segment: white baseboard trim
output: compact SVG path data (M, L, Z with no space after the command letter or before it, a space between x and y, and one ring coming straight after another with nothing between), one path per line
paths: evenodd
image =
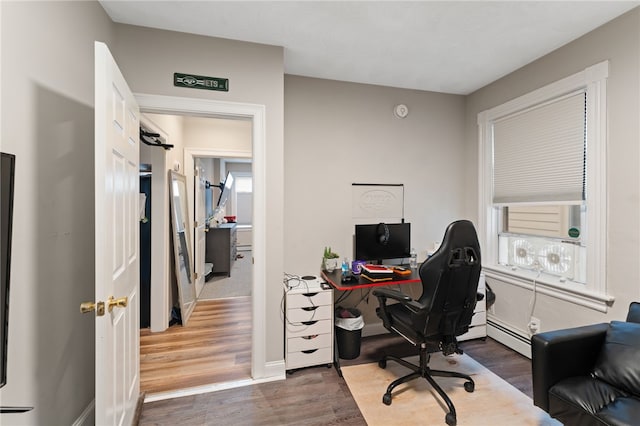
M277 361L266 362L263 369L264 376L259 379L265 379L268 381L280 380L286 378L286 368L285 359Z
M531 359L531 348L530 337L520 331L515 329L507 324L496 321L493 319L487 319L487 335L497 341L510 348Z
M267 362L264 367L264 376L260 378L250 378L227 382L210 384L178 390L146 394L144 402L151 402L187 396L202 394L252 385L274 381L282 380L286 380L286 373L284 360L281 361Z
M229 382L211 384L195 387L172 391L154 393L150 394L146 394L144 402L145 403L169 399L201 394L236 388L279 380L284 380L286 377L267 377L269 378L255 379L246 379Z
M90 402L90 403L83 411L77 419L73 422L72 426L87 426L94 425L95 421L95 399Z

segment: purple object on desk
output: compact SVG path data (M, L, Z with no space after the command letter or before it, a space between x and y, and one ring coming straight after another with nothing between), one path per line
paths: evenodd
M360 274L361 273L361 269L364 264L366 264L366 261L360 260L354 260L352 263L352 273L356 274Z

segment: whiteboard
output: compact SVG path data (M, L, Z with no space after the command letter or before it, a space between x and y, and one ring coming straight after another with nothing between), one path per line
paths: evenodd
M355 219L368 219L377 222L393 219L403 219L404 213L404 184L360 184L354 183L352 186L352 217Z

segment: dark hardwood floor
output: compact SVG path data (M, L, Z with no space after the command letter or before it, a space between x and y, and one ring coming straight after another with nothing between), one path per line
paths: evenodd
M464 351L467 354L491 371L512 385L530 398L533 398L532 376L531 361L530 359L511 349L488 337L486 340L477 339L461 343L460 346Z
M335 370L321 366L299 370L287 376L286 380L259 384L250 386L144 404L139 425L217 425L222 424L257 425L367 425L364 420L344 380L337 375ZM532 396L531 379L531 364L529 359L491 339L462 342L460 346L466 353L530 397ZM376 362L384 351L404 356L415 354L415 349L398 336L384 335L363 338L360 356L355 360L340 360L343 366L369 362Z

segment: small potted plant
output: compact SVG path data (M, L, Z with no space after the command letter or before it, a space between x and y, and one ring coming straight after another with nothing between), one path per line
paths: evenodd
M337 268L339 255L331 250L331 247L325 247L323 257L323 265L324 269L328 272L333 272Z

